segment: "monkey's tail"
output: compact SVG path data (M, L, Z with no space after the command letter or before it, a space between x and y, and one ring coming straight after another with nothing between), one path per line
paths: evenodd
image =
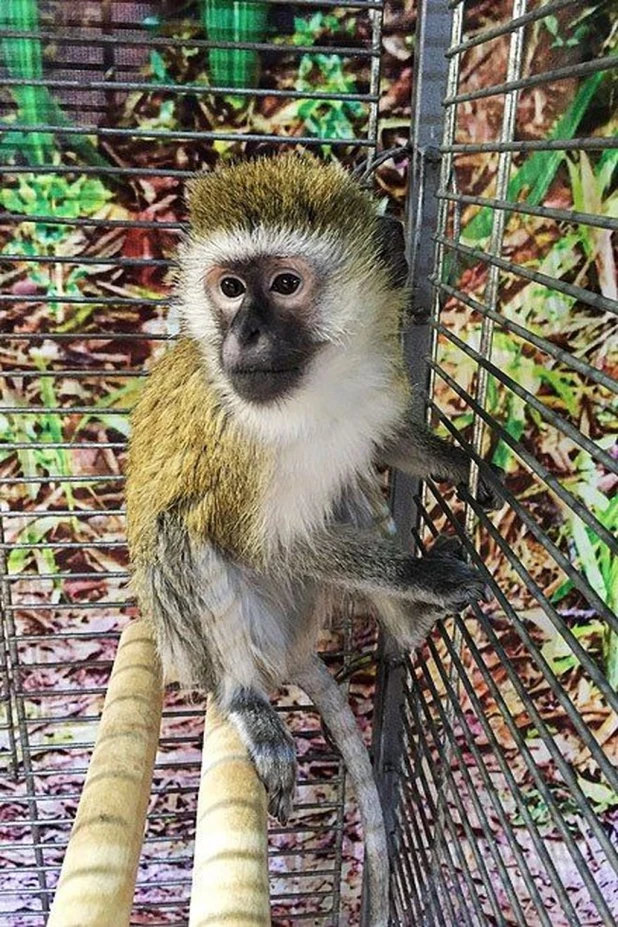
M355 792L364 834L365 850L365 863L369 893L369 927L389 927L389 865L386 832L378 793L368 753L355 719L347 700L324 664L318 657L313 656L302 669L297 678L299 684L314 703L319 712L343 758Z

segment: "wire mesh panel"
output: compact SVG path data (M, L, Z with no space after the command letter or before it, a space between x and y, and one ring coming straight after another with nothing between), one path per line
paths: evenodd
M417 279L408 354L417 365L429 345L428 412L434 423L473 454L505 469L505 505L487 514L474 502L476 474L460 497L431 482L421 488L396 483L395 503L420 550L440 532L455 534L484 575L495 600L440 626L418 661L401 668L387 664L383 673L379 751L383 793L396 796L390 813L395 865L394 907L400 924L611 925L618 918L618 696L617 543L616 366L618 344L615 248L618 148L616 133L616 22L609 3L451 3L452 18L446 23L444 4L423 3L422 28L448 56L442 141L422 134L412 189L411 224L417 266L426 266L434 187L438 206L431 290ZM416 92L416 123L435 123L435 91L442 78L429 69ZM420 382L427 369L419 365L412 371Z
M147 370L176 327L167 307L175 251L184 218L182 183L190 173L226 157L300 144L351 164L408 138L412 32L416 27L416 76L411 144L408 222L413 284L412 324L405 345L414 384L427 389L430 415L445 434L506 470L505 506L486 515L473 500L433 484L420 488L396 475L393 500L403 541L423 546L438 532L456 534L485 574L496 599L471 614L442 624L415 664L399 664L385 645L377 707L381 723L375 742L381 788L393 844L393 910L399 924L613 924L618 906L616 855L617 783L616 455L613 448L616 344L615 220L615 33L610 2L423 2L416 16L409 3L354 2L248 3L233 24L215 17L217 3L3 1L1 27L0 213L4 391L2 470L2 689L0 829L0 924L40 927L46 918L79 794L120 629L136 611L128 594L122 493L127 417ZM270 831L274 923L356 924L359 918L359 834L342 767L320 736L318 721L297 690L288 690L277 702L296 736L301 762L298 811L290 827ZM132 922L136 924L186 924L203 708L169 692ZM346 675L351 654L373 649L373 624L359 620L350 631L325 634L328 661ZM363 729L370 734L372 671L355 674L351 694ZM404 173L390 160L378 174L378 190L403 199Z
M129 593L122 489L127 416L149 367L177 326L167 311L174 257L184 218L183 181L193 172L226 158L300 144L351 165L372 155L377 146L380 69L391 82L410 55L400 31L403 12L390 11L390 52L382 46L382 2L221 3L97 2L10 0L1 4L0 247L4 405L2 412L2 634L3 678L1 731L0 864L0 923L37 927L45 922L79 796L120 630L136 612ZM361 853L356 813L347 799L344 769L322 738L318 720L299 691L288 690L277 701L296 737L301 765L297 810L289 828L272 828L270 836L273 918L280 925L293 920L333 924L355 916L359 906ZM133 916L135 924L186 924L204 707L171 691L167 698ZM374 647L374 625L360 621L352 632L329 631L322 640L330 666L343 670L351 654ZM350 693L366 733L370 731L372 670L355 674ZM409 101L409 71L400 99L391 101L391 114ZM234 5L239 14L232 24L224 15ZM390 126L381 144L397 139ZM398 122L407 137L407 116Z

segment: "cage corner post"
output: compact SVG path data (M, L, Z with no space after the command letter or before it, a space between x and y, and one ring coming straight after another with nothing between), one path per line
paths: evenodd
M434 298L430 279L434 264L434 238L438 225L438 190L446 168L440 153L444 124L443 100L450 82L457 79L446 57L454 30L461 29L461 9L452 10L440 0L418 0L410 132L410 160L406 212L406 234L408 249L409 275L412 293L408 324L403 336L406 365L411 382L419 395L425 395L431 371L426 361L432 342L432 330L429 324ZM379 644L379 660L374 712L374 768L384 812L392 865L394 858L394 840L396 832L395 803L400 773L402 741L401 735L406 665L395 659L394 643L382 632ZM415 503L420 482L400 473L395 473L392 480L391 503L399 537L405 546L410 546L412 529L416 527L419 518ZM364 884L361 927L369 927L366 884ZM396 882L402 878L401 873L391 872L392 895ZM425 409L415 409L416 414L424 415Z

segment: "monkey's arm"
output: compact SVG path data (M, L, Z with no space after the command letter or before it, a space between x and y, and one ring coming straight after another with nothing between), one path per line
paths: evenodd
M383 621L401 644L407 647L415 646L423 640L437 618L485 598L485 584L477 572L452 553L440 549L431 551L420 559L403 551L394 540L347 525L336 525L324 532L318 541L296 544L292 551L295 568L299 573L341 588L363 593L371 598L399 600L406 607L379 608Z
M447 480L459 486L466 487L468 481L471 459L467 453L460 448L447 442L433 433L423 423L409 422L394 438L377 451L378 462L395 468L414 477ZM478 501L486 509L499 508L503 501L499 490L500 472L498 468L485 464L480 468L478 494ZM487 474L489 470L495 479Z

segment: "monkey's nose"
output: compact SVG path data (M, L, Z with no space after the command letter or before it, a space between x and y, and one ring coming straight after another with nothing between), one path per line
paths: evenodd
M243 331L242 334L232 331L228 332L223 344L221 355L224 368L230 371L266 367L270 363L271 347L271 340L264 328L255 325L252 329Z

